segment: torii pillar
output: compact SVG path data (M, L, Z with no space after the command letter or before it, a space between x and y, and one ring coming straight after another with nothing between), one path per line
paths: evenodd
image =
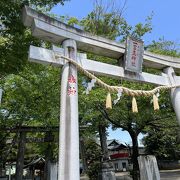
M60 142L59 151L59 161L58 180L78 180L80 179L79 170L79 135L78 112L78 98L77 75L77 70L75 66L67 62L63 67L62 71L61 84L61 96L60 119L60 131L59 144ZM63 45L64 51L64 55L72 59L76 60L76 56L77 52L76 43L74 40L65 40L62 45Z
M171 89L171 99L174 110L176 114L176 117L178 121L178 122L180 126L180 88L175 88ZM169 79L170 86L171 85L179 85L180 83L180 79L176 77L178 76L175 75L174 69L171 67L169 67L165 69L164 72L168 75Z

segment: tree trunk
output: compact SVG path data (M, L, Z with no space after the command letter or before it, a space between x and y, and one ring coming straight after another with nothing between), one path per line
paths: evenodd
M25 146L26 132L20 132L20 136L18 148L17 158L16 167L16 180L22 180L23 178L23 172L24 160Z
M138 149L138 140L137 136L138 137L137 133L134 132L130 134L132 139L132 146L133 144L132 151L132 156L133 170L132 174L133 180L138 180L139 178L139 172L138 157L139 154Z

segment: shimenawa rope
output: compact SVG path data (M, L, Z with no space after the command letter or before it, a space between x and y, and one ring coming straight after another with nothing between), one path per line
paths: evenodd
M105 83L94 75L86 70L78 63L72 59L62 55L56 54L55 56L56 60L58 58L62 58L66 60L76 66L78 70L80 70L83 74L92 79L95 79L97 84L107 90L108 92L106 103L106 107L111 109L112 107L113 106L108 103L109 102L111 101L110 93L118 92L120 88L122 92L123 93L127 95L133 97L132 102L132 111L134 112L138 112L137 105L135 97L138 96L144 96L148 97L149 96L153 96L154 110L158 110L159 108L158 101L158 97L155 95L161 90L168 90L173 88L177 88L180 87L180 85L164 86L159 86L151 90L135 90L121 86L111 86Z

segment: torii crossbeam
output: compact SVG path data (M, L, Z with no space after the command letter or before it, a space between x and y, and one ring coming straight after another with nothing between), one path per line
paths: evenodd
M180 59L166 56L158 55L145 51L143 58L144 58L143 66L150 67L157 69L161 69L163 71L162 75L156 75L143 72L139 74L126 73L123 67L111 65L87 59L86 54L77 53L77 50L81 50L108 57L120 60L123 56L125 52L125 45L101 37L95 36L73 27L67 25L55 19L49 17L43 14L41 14L26 6L23 10L23 21L25 26L31 27L33 36L49 41L55 44L62 44L63 48L59 48L55 47L51 50L38 47L30 46L29 57L29 61L45 64L50 64L56 66L63 66L61 86L61 99L60 122L60 131L59 162L59 173L58 180L79 180L79 141L78 110L78 100L77 77L77 71L75 66L55 58L55 54L62 54L73 59L82 65L83 68L93 73L117 78L121 78L159 85L173 85L180 84L180 77L175 75L174 71L179 72L180 68ZM180 123L180 89L178 88L172 91L171 97L177 118Z

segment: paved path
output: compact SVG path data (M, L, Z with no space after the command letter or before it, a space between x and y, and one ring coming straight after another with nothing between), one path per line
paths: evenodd
M162 180L180 180L180 169L176 170L170 170L160 171L161 179Z
M180 169L176 170L164 170L160 171L160 174L161 180L180 180ZM133 179L129 177L128 172L119 172L121 173L116 173L117 177L117 180L131 180Z
M164 170L160 171L161 180L180 180L180 169L176 170ZM117 179L115 180L131 180L133 179L129 177L129 173L127 172L118 172L120 173L116 173L116 174ZM90 180L86 177L88 176L84 177L86 176L80 178L82 179L79 180Z

